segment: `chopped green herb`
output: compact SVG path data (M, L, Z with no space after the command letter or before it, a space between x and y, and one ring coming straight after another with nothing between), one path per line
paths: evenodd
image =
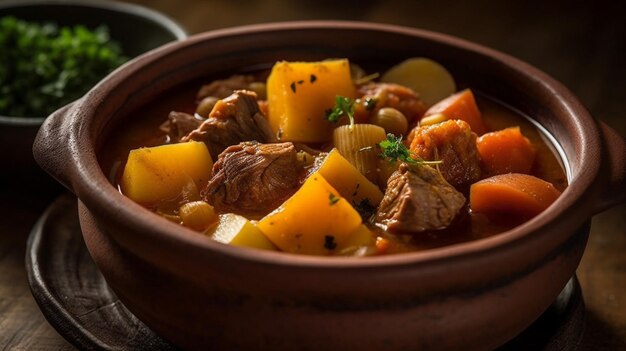
M335 237L331 235L326 235L325 237L324 248L325 248L329 250L333 250L337 247L337 243L335 241Z
M366 111L370 112L375 109L375 108L378 101L376 98L373 98L369 97L365 99L365 107Z
M296 86L295 82L292 82L290 85L291 90L295 93L296 93Z
M310 77L310 83L314 83L317 79L317 77L315 75L311 74Z
M357 195L360 187L360 183L357 183L354 191L352 195L353 197Z
M110 39L109 30L103 26L91 30L83 26L60 26L50 23L33 23L7 16L0 19L0 90L0 115L28 117L45 117L58 108L79 98L102 78L128 59L123 56L120 44Z
M302 84L304 83L304 80L298 80L297 83L301 85Z
M340 198L336 196L332 193L329 193L329 203L331 206L337 203L340 199Z
M336 123L341 117L346 116L350 119L350 125L354 125L354 107L355 101L349 98L337 95L335 101L335 106L331 109L327 111L326 115L326 119L331 122Z
M387 139L379 143L381 150L381 157L386 158L391 162L401 161L411 165L422 164L439 164L443 161L426 161L416 156L406 147L402 141L402 136L397 137L390 133L387 134Z
M364 221L367 221L376 211L376 207L372 205L369 201L370 200L366 198L361 201L362 202L356 203L353 202L353 206L356 211L360 214Z

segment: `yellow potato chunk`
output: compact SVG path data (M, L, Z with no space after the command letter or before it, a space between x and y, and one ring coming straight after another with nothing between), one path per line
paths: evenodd
M122 192L131 199L141 204L148 205L164 200L173 199L179 196L186 185L192 180L198 188L208 181L211 175L213 162L205 144L201 142L190 142L131 150L122 176L121 183Z
M222 243L237 246L249 247L268 250L276 250L276 248L268 238L252 223L244 217L234 214L225 214L220 216L219 223L209 235L214 240Z
M349 63L347 59L316 62L279 62L274 65L267 82L267 91L269 106L269 122L281 141L312 142L324 142L330 140L334 124L325 119L326 111L334 106L336 96L339 95L350 98L355 98L356 91L351 79Z
M184 226L200 231L204 231L206 229L218 219L218 215L215 212L213 207L204 201L194 201L183 204L179 209L179 216Z
M445 121L449 119L443 114L439 113L438 114L434 114L426 117L424 117L419 121L419 125L422 126L432 125L440 123Z
M372 246L375 244L375 236L365 224L361 224L352 234L350 238L346 244L346 247L351 247Z
M337 149L333 149L328 155L321 165L318 171L328 182L334 188L353 205L358 205L367 200L371 206L378 206L384 195L379 188L369 180L360 172L345 158L341 155Z
M276 210L259 221L258 228L281 250L293 253L316 255L328 255L343 250L349 242L353 234L362 222L360 215L324 178L320 173L316 172L310 176L299 190Z
M410 88L419 94L422 101L429 107L456 92L456 84L451 74L440 64L432 60L425 58L410 58L396 65L387 71L381 78L382 82L396 83Z

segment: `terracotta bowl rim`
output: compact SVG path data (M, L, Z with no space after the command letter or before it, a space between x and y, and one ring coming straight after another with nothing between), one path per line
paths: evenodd
M485 255L489 252L533 238L532 234L555 222L568 221L562 216L565 211L582 204L578 201L593 184L599 171L600 162L587 162L601 151L599 135L596 123L585 108L567 88L545 73L518 59L490 48L448 35L426 30L379 23L346 21L291 21L241 26L200 33L181 41L171 43L138 57L119 68L70 108L70 113L75 113L92 98L101 102L115 89L115 85L124 80L124 76L144 66L162 59L184 47L190 47L214 39L293 30L314 30L319 29L381 31L393 34L414 36L475 52L498 61L536 83L552 95L555 102L570 115L572 122L569 133L578 137L580 162L586 166L573 171L569 186L547 210L524 224L497 235L468 242L417 252L371 257L319 257L235 247L222 244L158 216L124 196L109 182L98 161L93 139L87 149L72 149L74 161L78 163L77 172L71 177L75 193L89 209L109 218L114 218L129 229L142 232L160 242L174 243L181 247L204 251L208 254L218 254L232 259L265 264L317 268L353 269L379 267L390 267L448 261L478 255ZM73 128L76 139L89 138L90 128L81 127ZM585 220L589 219L592 211L587 211ZM572 165L572 160L562 160Z

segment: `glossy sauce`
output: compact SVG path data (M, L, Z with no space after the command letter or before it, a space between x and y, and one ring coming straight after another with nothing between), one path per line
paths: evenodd
M122 172L130 150L138 148L162 145L169 142L168 138L159 128L162 123L166 121L170 111L178 111L193 114L196 107L195 95L198 89L205 81L189 84L166 94L134 112L126 120L128 124L120 128L105 146L100 161L104 171L115 186L119 187ZM522 222L509 218L504 218L494 221L481 214L471 213L467 206L450 227L444 230L414 234L389 233L374 225L369 226L378 236L387 239L389 244L386 254L423 250L465 242L491 236L511 229ZM558 190L563 191L567 185L567 178L554 146L549 142L549 138L540 131L528 118L501 103L476 93L476 99L484 121L490 132L514 126L519 126L524 136L529 139L537 151L535 160L531 174L552 183ZM469 200L468 191L463 191L464 196ZM172 204L173 209L179 204Z
M547 136L543 133L525 116L501 103L480 94L476 94L477 103L483 119L489 131L495 131L514 126L519 126L523 135L530 140L536 150L536 155L531 174L553 184L559 191L563 191L567 186L567 177L555 147L551 145ZM377 227L377 234L391 241L388 253L406 252L434 248L470 241L495 235L507 231L525 222L514 218L501 218L497 221L491 220L484 215L470 212L466 205L466 209L455 221L450 227L444 230L416 235L410 234L402 235L388 233ZM464 196L469 200L468 191L462 191Z

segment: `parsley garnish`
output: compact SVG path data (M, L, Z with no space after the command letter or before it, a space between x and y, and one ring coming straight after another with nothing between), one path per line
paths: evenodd
M340 198L336 196L332 193L329 193L329 203L331 206L337 203L340 199Z
M361 202L357 203L353 202L353 206L356 211L360 214L364 221L368 220L376 211L376 206L374 206L370 203L368 198L364 198Z
M353 197L357 195L360 187L360 183L357 183L354 191L352 195Z
M349 98L337 95L335 101L335 106L331 109L327 111L326 118L329 121L335 123L344 115L348 117L350 121L350 125L354 125L354 107L355 101Z
M387 134L387 139L379 143L381 150L381 157L386 158L391 162L401 161L411 165L424 164L439 164L443 161L425 161L418 157L413 157L414 153L413 153L403 144L402 140L402 136L397 137L390 133Z
M337 243L335 241L335 237L331 235L326 235L325 237L324 248L325 248L329 250L333 250L337 247Z
M109 29L104 26L90 29L82 25L64 26L51 23L40 23L20 20L3 14L0 19L0 115L23 117L44 117L60 107L81 97L96 83L114 69L128 60L123 54L120 43L111 39Z
M365 99L365 103L364 104L366 111L370 112L375 109L375 108L378 101L376 98L373 98L369 97Z

